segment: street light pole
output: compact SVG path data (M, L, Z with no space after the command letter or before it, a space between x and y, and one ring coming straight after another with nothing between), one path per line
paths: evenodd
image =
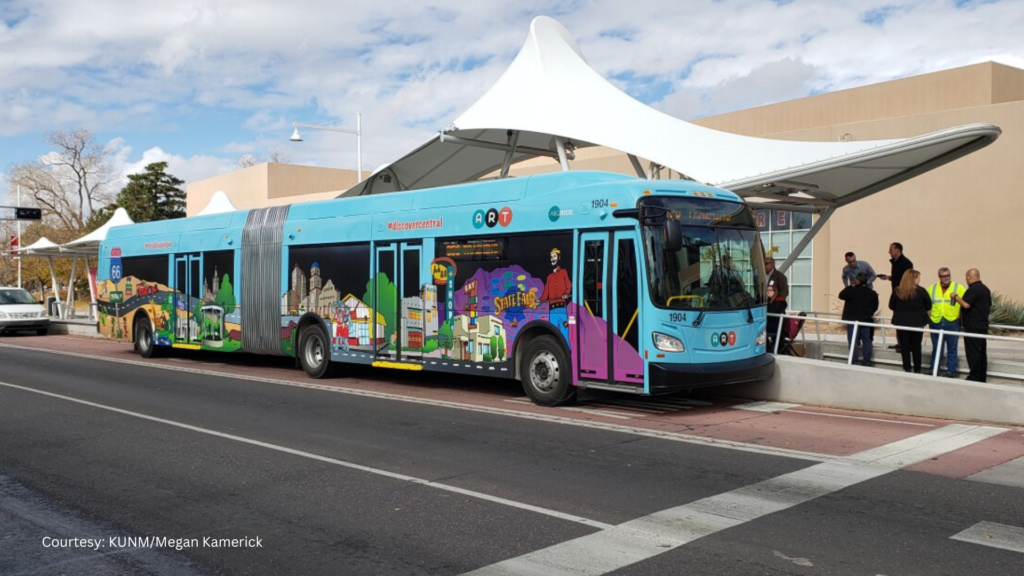
M17 228L17 239L19 254L17 259L18 265L18 288L23 288L22 271L22 259L20 253L22 247L21 236L21 224L19 219L16 224ZM20 185L17 185L17 206L21 208L21 190Z
M293 122L294 132L290 139L292 142L299 142L303 141L298 129L300 127L328 131L352 134L357 137L357 167L358 181L362 181L361 124L361 113L357 111L357 125L356 130L342 128L331 126L316 124L305 123L297 121Z

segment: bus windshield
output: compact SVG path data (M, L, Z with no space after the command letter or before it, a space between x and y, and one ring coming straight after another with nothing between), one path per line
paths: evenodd
M650 292L653 303L660 307L673 309L718 311L740 309L765 303L766 280L762 248L752 212L744 203L688 198L651 197L641 200L640 208ZM675 252L668 250L666 244L665 221L670 218L680 221L682 236L682 248Z

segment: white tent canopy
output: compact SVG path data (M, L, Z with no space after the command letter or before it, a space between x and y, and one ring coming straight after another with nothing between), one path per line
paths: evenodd
M224 191L218 190L213 194L208 203L196 216L227 213L237 211L237 209L232 203Z
M110 229L116 226L129 225L135 223L124 208L118 207L110 219L100 227L82 237L67 243L61 246L61 250L65 252L75 253L85 255L97 255L100 244L104 241Z
M377 170L373 176L343 195L357 195L427 188L469 181L497 172L506 173L508 164L543 155L557 158L566 170L574 148L599 145L629 154L639 175L645 176L638 157L679 172L694 180L727 188L744 196L804 206L818 212L846 204L938 166L993 142L1001 131L991 124L971 124L903 140L844 142L808 142L775 140L742 136L694 125L656 110L623 93L590 67L568 31L552 18L538 17L532 21L524 47L495 85L441 133L402 158Z
M16 251L16 255L21 256L49 256L60 255L60 246L45 237L42 237L32 244Z

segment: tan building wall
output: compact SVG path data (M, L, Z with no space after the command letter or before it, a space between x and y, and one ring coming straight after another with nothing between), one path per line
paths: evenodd
M814 241L812 267L814 310L839 310L840 273L846 251L853 251L882 274L889 271L887 249L890 241L902 242L910 259L923 274L926 286L935 280L937 268L948 265L959 282L968 267L979 267L986 285L1015 299L1024 301L1024 268L1016 264L1014 256L1024 224L1024 201L1016 197L1024 179L1024 70L993 63L985 63L821 95L700 119L697 124L734 133L780 139L819 141L891 139L914 136L962 124L986 122L1002 127L1003 133L993 146L837 211ZM263 164L189 185L187 211L190 216L201 210L216 190L224 190L239 210L331 198L357 183L354 171L279 164ZM603 170L632 175L636 173L624 154L604 148L580 149L570 167L575 170ZM540 157L514 166L510 173L521 176L560 170L557 160ZM885 310L890 292L886 282L876 283ZM679 177L666 170L661 177Z
M1024 71L993 63L986 63L766 106L699 120L698 124L735 133L781 139L835 141L848 134L853 141L909 137L959 125L985 121L999 126L1004 132L994 144L967 157L838 210L815 240L813 264L815 310L837 310L841 306L837 296L842 287L840 274L845 252L852 251L880 272L889 272L887 249L890 241L903 242L906 254L922 272L924 286L935 282L939 266L950 267L956 280L962 282L966 268L978 267L987 286L1012 298L1024 301L1024 271L1011 256L1020 242L1024 225L1024 202L1018 196L1024 174ZM885 310L890 291L887 282L876 284Z
M193 216L205 208L216 191L223 190L236 208L242 210L335 198L341 192L357 184L357 171L275 163L264 163L189 184L187 188L186 216Z

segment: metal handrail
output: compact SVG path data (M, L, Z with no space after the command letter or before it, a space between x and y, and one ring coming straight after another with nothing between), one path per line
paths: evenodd
M855 336L859 327L883 328L893 328L903 331L926 333L936 332L927 328L906 327L889 324L883 324L855 321L814 318L816 321L855 326ZM952 336L970 338L981 338L987 340L1007 341L1024 344L1024 338L1020 338L954 331L939 329L937 333L939 337L938 348L941 352L944 336ZM777 355L781 337L782 325L781 319L796 319L806 321L808 317L792 314L767 313L767 316L780 318L776 332L773 353ZM850 341L847 364L851 365L858 338L854 337ZM933 362L932 375L937 376L940 362ZM820 344L820 331L819 333L819 346Z
M1019 331L1024 332L1024 326L996 324L990 324L990 328L998 329ZM842 313L828 312L808 311L803 313L810 315L839 316L841 317ZM875 316L876 319L883 320L891 320L891 316Z

